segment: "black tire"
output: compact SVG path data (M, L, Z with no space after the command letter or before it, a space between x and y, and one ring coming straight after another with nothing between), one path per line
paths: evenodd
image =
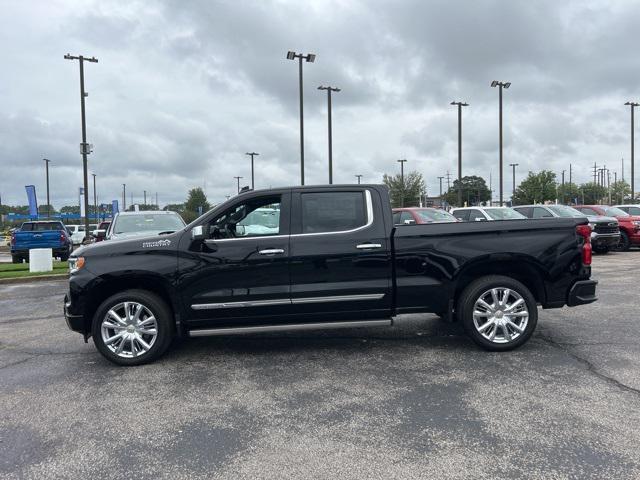
M68 260L69 256L69 254L64 254L59 257L61 262L62 260L63 262Z
M92 322L92 335L95 346L104 357L116 364L126 366L134 366L152 362L162 355L169 346L174 336L175 324L171 309L160 297L153 293L143 290L135 290L131 289L115 294L104 301L97 309ZM147 351L134 356L124 357L114 352L106 345L102 335L102 324L109 310L125 302L134 302L142 305L151 312L156 321L156 338ZM137 347L129 345L129 351ZM122 355L126 354L125 350Z
M616 248L617 251L628 251L630 248L631 244L627 233L623 231L620 231L620 240Z
M12 263L17 264L22 263L22 257L19 255L12 255Z
M607 254L610 250L610 248L609 247L605 247L599 246L601 247L594 247L594 252L598 254Z
M514 349L522 345L530 338L536 327L538 313L535 299L527 287L518 281L510 277L497 275L492 275L479 278L467 286L459 297L457 311L466 332L474 342L486 350L495 351L506 351ZM476 301L493 288L505 288L517 293L523 299L528 311L528 319L523 331L512 340L501 343L487 339L479 332L475 325L473 315ZM518 332L506 325L505 328L513 334ZM506 337L504 330L500 327L502 336ZM492 330L490 326L487 332ZM503 313L499 318L503 318Z

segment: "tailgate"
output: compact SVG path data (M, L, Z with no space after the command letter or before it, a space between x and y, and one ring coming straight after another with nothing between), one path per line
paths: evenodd
M61 246L60 237L60 231L36 231L32 232L17 232L15 235L16 240L15 249L26 250L24 249L43 248L57 248Z

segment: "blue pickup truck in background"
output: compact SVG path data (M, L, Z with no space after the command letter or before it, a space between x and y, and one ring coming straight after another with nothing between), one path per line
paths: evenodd
M25 259L28 263L29 257L29 250L37 248L51 248L54 257L58 257L63 261L67 260L72 250L72 244L70 235L63 223L59 221L33 221L23 223L20 229L12 233L11 240L11 253L13 263L22 263Z

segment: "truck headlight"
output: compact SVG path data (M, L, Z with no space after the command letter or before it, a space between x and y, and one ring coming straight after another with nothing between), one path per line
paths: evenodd
M633 225L636 227L640 227L640 221L633 221Z
M591 223L588 224L592 231L595 230L595 224Z
M70 274L76 273L78 271L84 267L85 262L85 258L83 257L71 257L68 261L69 268Z

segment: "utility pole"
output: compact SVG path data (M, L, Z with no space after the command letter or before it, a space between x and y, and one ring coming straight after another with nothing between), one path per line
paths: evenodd
M355 177L357 177L357 180L358 184L361 184L361 177L364 176L360 174L356 174Z
M156 206L158 209L159 210L158 198L158 194L156 191L155 196L155 202Z
M94 214L97 220L98 216L97 202L96 183L96 174L92 172L93 180L93 185L94 205Z
M458 204L461 205L462 203L462 192L461 188L462 182L461 183L462 175L462 106L467 106L470 104L463 102L458 102L452 101L450 105L457 105L458 113L458 181L459 185L458 190Z
M446 175L447 181L447 191L449 191L451 187L450 182L451 175L449 171L448 170Z
M598 169L597 164L598 163L594 162L593 171L593 180L594 186L597 185L597 179L596 181L597 175L597 171Z
M516 163L513 163L508 165L512 167L512 180L513 184L512 193L512 207L514 203L515 190L516 188L515 173L515 167L520 165Z
M294 60L297 58L299 61L299 94L300 116L300 151L301 181L301 185L304 185L304 125L303 102L303 66L302 62L303 58L307 63L313 63L317 55L313 54L302 55L304 54L298 54L292 51L288 51L286 58L290 60Z
M253 191L255 189L254 178L254 156L259 156L259 153L253 152L249 152L245 154L251 157L251 187Z
M81 112L82 134L81 152L83 159L84 211L85 209L85 241L89 240L90 232L89 234L88 201L88 176L87 155L92 151L91 147L86 140L86 125L85 102L85 98L88 94L84 89L84 61L95 63L99 61L94 57L88 58L81 55L79 56L73 56L67 54L63 57L68 60L79 60L80 84Z
M126 184L124 183L122 184L123 188L122 198L123 200L123 208L122 206L123 211L126 211Z
M562 190L561 203L564 204L565 192L565 171L567 170L562 170L562 184L561 182Z
M570 162L569 169L569 184L572 184L572 165Z
M635 203L635 186L634 182L635 178L634 165L634 143L635 145L634 136L634 123L635 125L634 116L634 111L635 107L640 106L640 103L630 101L625 103L625 105L630 106L631 114L631 179L630 183L631 189L631 203Z
M234 176L234 177L237 181L237 193L241 192L240 191L240 179L244 178L241 176Z
M143 195L145 208L146 210L147 201L146 194L146 190L143 190Z
M401 167L401 186L402 184L401 191L401 207L404 207L404 195L405 191L404 174L404 163L408 160L404 159L400 159L396 161L399 162Z
M47 218L50 218L50 202L49 181L49 164L51 160L44 158L43 161L45 162L46 168L46 184L47 206Z
M503 206L503 88L508 89L512 83L508 82L494 81L491 83L491 87L499 87L499 185L499 198L500 206Z
M329 172L329 184L333 184L333 171L332 148L332 92L340 92L342 89L329 86L325 87L321 85L318 88L318 90L327 90L328 114L328 150Z
M439 180L439 195L442 200L442 182L445 177L444 176L440 176L436 178L440 179Z
M607 180L608 198L609 202L608 200L609 205L611 205L611 191L610 174L610 170L607 169Z

